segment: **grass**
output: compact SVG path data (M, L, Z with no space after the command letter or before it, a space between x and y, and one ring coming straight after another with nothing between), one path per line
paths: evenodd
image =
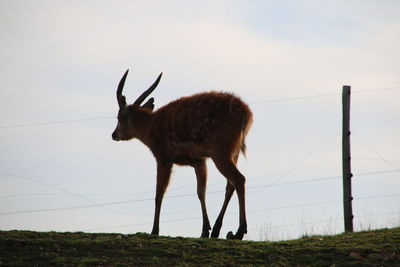
M158 237L140 233L131 235L111 234L91 234L79 232L73 233L43 232L15 231L0 231L0 265L9 266L206 266L252 266L257 265L266 266L400 266L400 228L388 229L331 236L320 236L306 237L296 240L276 242L262 242L234 241L219 239L209 239Z

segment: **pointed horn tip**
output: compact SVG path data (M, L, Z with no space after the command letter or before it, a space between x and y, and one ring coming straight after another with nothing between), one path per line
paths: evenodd
M157 80L158 82L161 78L163 74L163 72L161 72L157 78Z

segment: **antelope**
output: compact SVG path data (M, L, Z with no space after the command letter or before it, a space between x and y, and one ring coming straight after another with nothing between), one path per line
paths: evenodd
M245 155L246 149L245 138L252 124L252 113L247 105L238 97L230 93L218 92L204 92L180 98L154 111L154 97L150 98L142 105L145 99L152 93L159 83L162 73L150 87L137 98L133 104L127 105L125 97L122 92L129 69L120 80L116 93L119 108L118 117L118 123L112 135L114 141L129 140L136 138L150 149L157 162L157 176L154 220L151 235L158 235L161 206L164 194L168 186L173 165L187 165L193 167L197 178L197 193L201 206L203 223L201 237L209 238L211 228L207 212L205 198L207 175L206 159L211 158L218 170L227 180L223 205L212 229L211 238L218 238L228 204L234 192L237 192L239 204L239 227L235 235L230 231L226 238L242 240L247 231L247 226L245 206L245 178L236 167L240 151Z

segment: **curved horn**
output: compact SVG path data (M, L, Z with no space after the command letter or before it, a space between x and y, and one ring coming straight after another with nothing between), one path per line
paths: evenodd
M121 109L125 107L126 105L126 100L125 96L122 95L122 91L124 86L127 75L128 75L129 69L128 69L123 76L120 81L118 85L117 92L116 92L118 104L120 108Z
M140 95L134 103L134 104L139 105L152 93L157 86L161 78L163 73L160 73L160 74L155 82L144 92Z

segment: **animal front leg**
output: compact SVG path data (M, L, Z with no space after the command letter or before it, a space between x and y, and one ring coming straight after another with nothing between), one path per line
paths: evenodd
M151 234L154 235L158 235L159 233L159 223L161 207L162 202L164 194L166 190L170 179L172 164L168 163L158 163L157 166L157 185L156 189L155 206L155 212L154 217L153 228Z

